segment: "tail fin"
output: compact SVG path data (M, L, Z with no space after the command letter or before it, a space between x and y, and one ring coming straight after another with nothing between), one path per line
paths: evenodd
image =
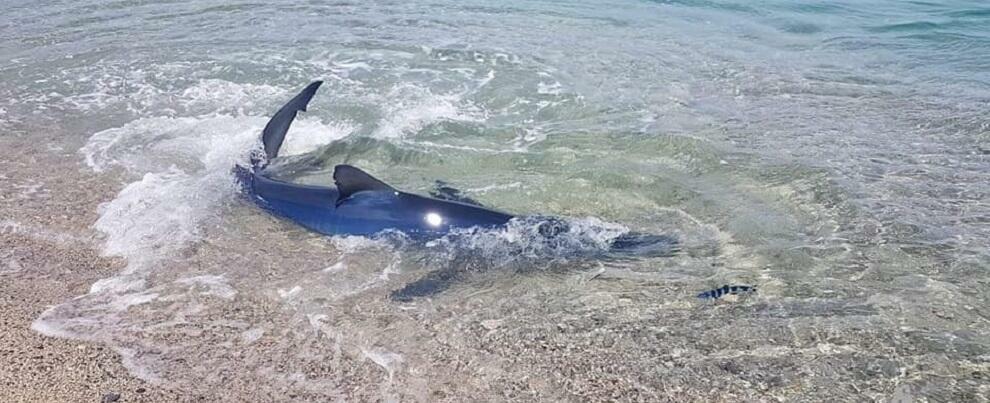
M287 132L298 111L306 111L307 105L323 82L321 81L315 81L310 84L291 100L287 103L273 116L264 129L262 135L262 140L266 156L269 161L277 157L280 148Z

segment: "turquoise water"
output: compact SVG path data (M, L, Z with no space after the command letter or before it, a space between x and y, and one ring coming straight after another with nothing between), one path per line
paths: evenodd
M124 271L93 286L91 293L47 311L34 325L42 333L101 341L124 353L134 374L163 384L204 391L227 382L262 396L404 400L598 399L751 400L885 400L901 396L946 401L986 401L990 350L986 289L990 276L990 5L980 1L723 1L363 2L53 2L8 4L0 26L0 129L36 154L66 149L84 171L118 184L90 224L105 254L127 258ZM360 166L400 188L425 193L439 178L488 205L515 212L566 216L578 223L574 238L591 249L630 229L678 238L681 252L671 256L603 262L545 253L516 232L487 234L460 245L486 258L462 260L444 241L424 248L360 238L323 238L268 216L239 199L228 168L243 160L271 112L314 78L327 83L289 135L285 175L301 182L329 184L332 165L345 162ZM406 305L388 300L386 294L443 266L466 274L452 289ZM700 303L695 294L725 284L755 284L760 292L732 302ZM5 220L17 222L29 212L7 203ZM50 192L68 185L51 176L37 179ZM25 187L12 168L3 180Z

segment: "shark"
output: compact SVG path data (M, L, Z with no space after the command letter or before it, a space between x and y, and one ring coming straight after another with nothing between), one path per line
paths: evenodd
M303 113L323 82L315 80L285 104L271 117L261 133L261 148L251 151L250 166L238 165L233 169L245 195L264 210L321 234L371 236L385 232L399 232L414 240L428 240L443 237L454 231L466 229L495 230L505 227L515 220L535 220L540 237L549 240L565 235L569 227L568 220L547 216L521 216L485 206L462 194L459 190L439 181L437 189L428 196L403 191L388 184L357 167L346 164L335 165L332 176L334 186L321 186L295 183L277 178L270 169L271 163L279 158L279 151L294 120L299 112ZM608 251L636 255L668 255L677 241L668 236L628 232L611 240ZM416 296L427 295L445 288L457 274L451 270L440 270L392 295L403 300Z

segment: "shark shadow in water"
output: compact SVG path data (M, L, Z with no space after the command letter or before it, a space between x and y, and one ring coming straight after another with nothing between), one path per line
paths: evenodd
M575 226L566 219L540 216L519 216L486 207L444 182L438 181L430 197L401 191L352 165L336 165L333 174L334 186L318 186L297 184L275 178L269 170L269 163L277 159L279 150L297 113L304 110L322 83L317 81L309 85L275 113L262 132L263 149L253 151L250 167L236 166L235 173L246 196L272 214L289 219L315 232L330 235L353 235L372 236L386 232L400 232L412 240L424 242L443 240L446 246L457 248L464 237L481 236L515 228L527 228L540 253L529 255L537 257L565 254L595 255L601 258L626 258L638 256L667 256L677 251L677 241L670 236L633 233L624 233L607 240L605 247L581 248L582 240L574 240ZM392 298L403 300L432 294L445 289L463 273L455 258L439 269L393 293Z

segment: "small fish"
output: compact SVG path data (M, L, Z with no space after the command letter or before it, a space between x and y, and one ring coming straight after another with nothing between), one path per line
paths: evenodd
M740 285L725 285L725 286L702 292L697 295L698 298L703 299L710 299L715 300L727 295L735 295L753 293L757 292L756 286Z

